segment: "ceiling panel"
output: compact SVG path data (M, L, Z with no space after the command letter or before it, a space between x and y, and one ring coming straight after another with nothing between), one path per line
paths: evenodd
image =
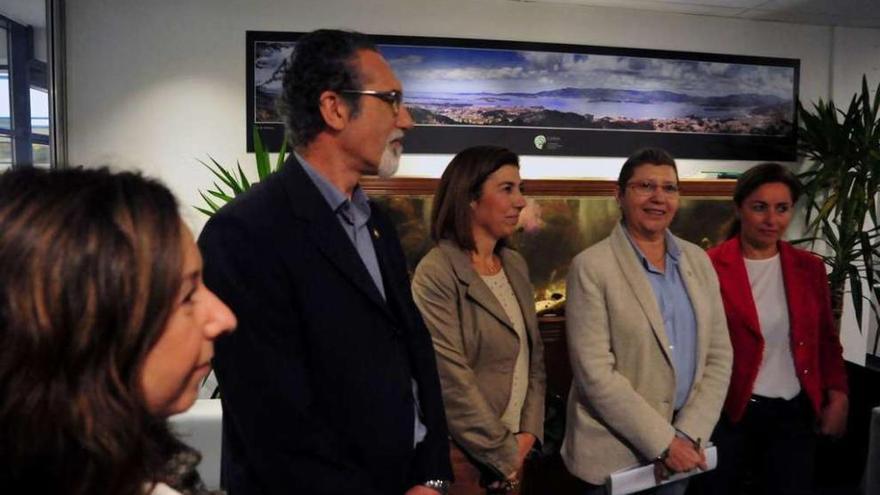
M762 11L783 11L791 13L797 12L815 14L833 14L838 15L848 11L861 11L872 2L865 2L858 0L836 1L838 0L767 0L755 8Z
M680 2L665 2L654 0L528 0L535 3L573 4L594 7L603 7L673 13L724 16L735 16L747 9L742 7L704 4L705 0L690 3ZM759 3L761 2L750 1L746 3ZM718 4L726 3L719 0Z
M807 24L880 28L880 2L876 0L689 0L511 0L515 1L528 1L536 3L575 4L598 7L621 8L660 12L703 15Z
M725 7L735 9L755 8L766 2L766 0L673 0L655 0L649 3L663 3L671 6L680 5L695 5L715 7Z
M880 28L880 17L875 15L871 16L851 16L823 13L814 13L803 11L770 11L758 9L754 9L742 14L741 17L751 19L804 24L872 28Z

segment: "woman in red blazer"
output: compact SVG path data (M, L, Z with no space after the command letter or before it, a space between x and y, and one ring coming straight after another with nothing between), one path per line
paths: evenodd
M708 486L705 493L718 494L739 493L743 480L750 479L754 485L748 493L778 495L811 493L816 433L837 437L845 432L848 407L847 381L838 334L833 322L827 277L822 260L781 240L791 219L801 186L794 174L779 164L765 163L748 170L738 179L734 195L737 219L727 241L708 252L718 274L734 355L733 370L723 415L712 437L719 449L719 468L703 480Z

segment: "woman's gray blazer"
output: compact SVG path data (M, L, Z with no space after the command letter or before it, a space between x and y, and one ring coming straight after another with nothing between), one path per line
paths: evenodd
M510 397L514 367L519 348L519 339L501 305L488 287L472 267L469 254L459 248L453 242L443 240L420 261L413 279L413 297L432 336L442 388L442 393L450 434L457 445L478 461L505 476L514 471L517 462L518 448L514 434L500 421ZM529 383L521 418L521 431L532 433L542 442L543 436L545 377L543 347L537 324L533 288L529 280L527 264L518 252L503 247L500 253L502 264L523 313L530 349Z

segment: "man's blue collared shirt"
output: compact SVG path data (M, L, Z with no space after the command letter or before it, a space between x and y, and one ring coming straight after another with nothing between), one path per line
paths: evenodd
M385 298L384 285L375 249L371 239L368 223L371 213L368 198L358 184L355 188L350 199L341 191L315 170L302 156L294 152L296 158L335 214L341 226L355 247L381 296ZM421 420L420 407L418 397L418 385L413 378L412 384L415 407L414 438L414 445L422 441L427 433L427 428Z
M665 271L661 271L650 263L629 234L628 230L623 228L641 263L655 295L662 316L666 334L670 344L670 352L676 380L675 410L683 407L692 387L696 368L697 344L697 332L695 316L690 298L680 274L680 263L681 251L668 229L665 233L666 247Z
M358 184L353 191L351 199L321 175L306 161L296 152L295 156L336 215L337 219L356 249L381 296L385 298L384 286L379 265L369 230L368 222L371 214L371 210L367 196Z

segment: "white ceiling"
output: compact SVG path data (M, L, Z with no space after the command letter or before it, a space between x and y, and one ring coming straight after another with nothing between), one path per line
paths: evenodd
M35 28L46 28L45 9L46 5L44 0L0 0L0 14L21 24L32 26Z
M880 28L880 0L509 0L515 2L563 4L575 4L600 7L620 8L661 12L725 17L833 26ZM26 25L42 28L46 26L44 0L0 0L0 14Z
M880 28L880 0L509 0L517 2L568 4L577 4L589 6L621 8L672 13L702 15L806 24L875 28Z

